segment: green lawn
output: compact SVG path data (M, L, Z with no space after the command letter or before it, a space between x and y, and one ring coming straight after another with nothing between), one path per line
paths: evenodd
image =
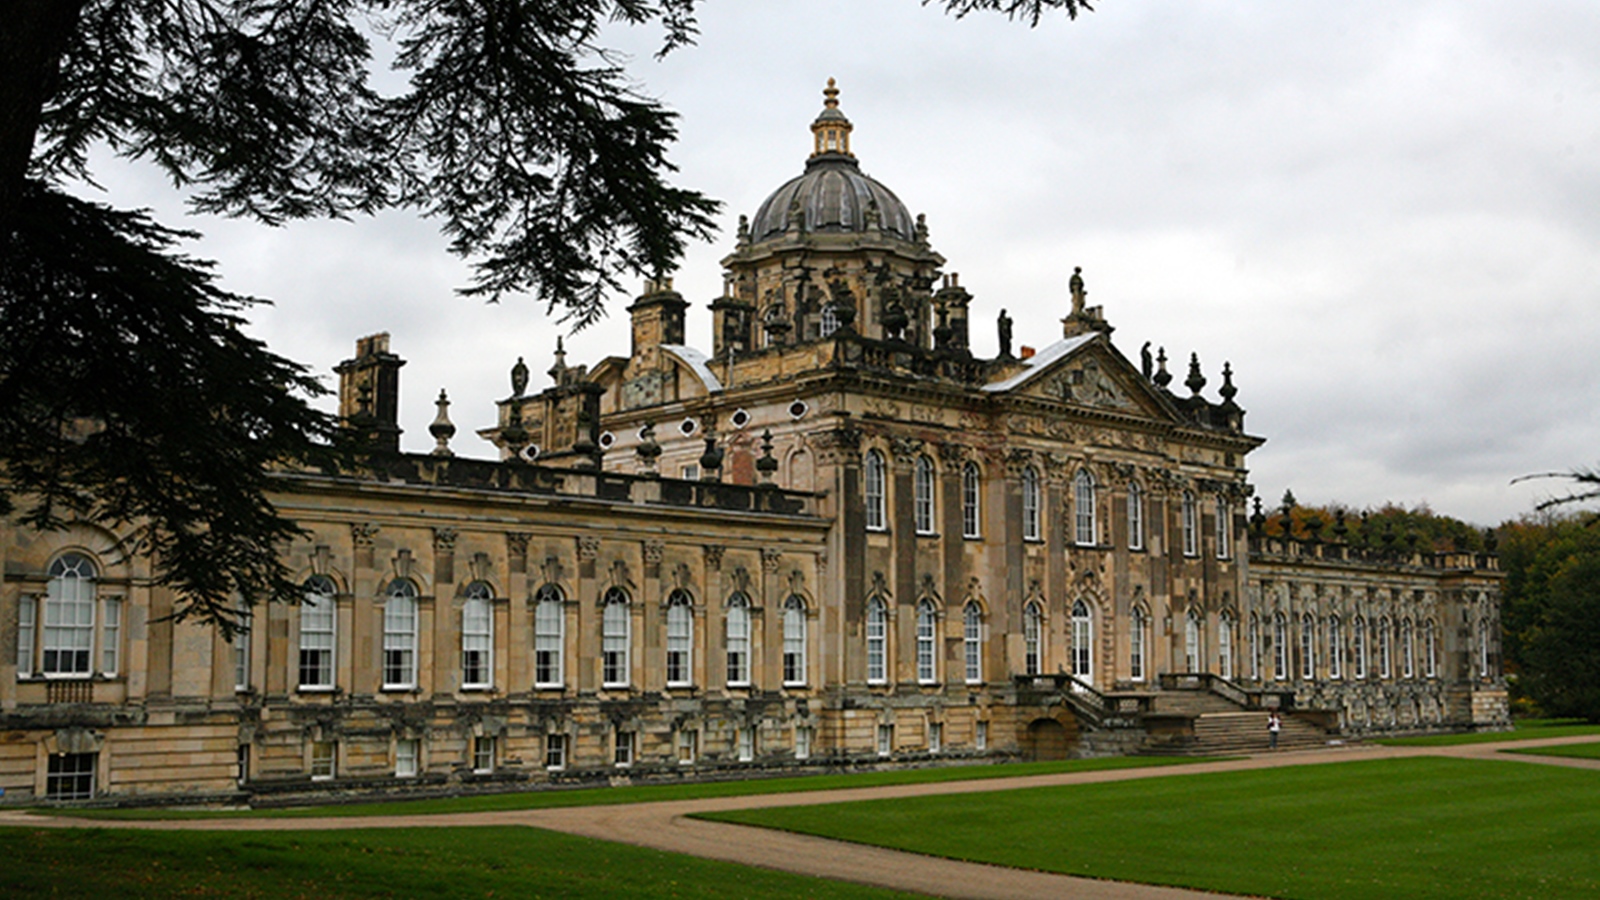
M1441 746L1586 735L1600 735L1600 725L1584 723L1576 719L1537 719L1518 721L1511 732L1474 732L1470 733L1397 738L1375 739L1373 743L1392 746Z
M204 811L159 808L86 810L66 808L40 811L67 816L117 820L252 817L390 816L601 805L824 790L996 778L1109 769L1136 768L1213 761L1217 758L1112 757L1095 759L1034 763L981 764L840 774L825 774L772 779L533 791L462 797L305 807L271 810Z
M1600 895L1600 773L1493 761L1414 758L1145 779L1118 783L723 813L706 818L756 824L945 856L1103 878L1185 886L1252 895L1317 900L1385 898L1592 898Z
M1600 741L1589 743L1584 743L1550 747L1506 749L1500 752L1510 753L1591 759L1600 759Z
M398 898L558 898L562 897L699 898L752 897L892 898L912 895L711 861L527 828L496 827L315 832L161 832L91 829L0 829L10 862L0 868L0 896L12 898L57 896L116 898Z

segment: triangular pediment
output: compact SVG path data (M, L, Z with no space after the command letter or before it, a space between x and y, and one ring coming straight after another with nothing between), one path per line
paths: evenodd
M1104 335L1092 333L1072 337L1044 348L984 388L995 396L1045 401L1075 407L1169 421L1174 419L1174 411L1144 375L1116 350Z

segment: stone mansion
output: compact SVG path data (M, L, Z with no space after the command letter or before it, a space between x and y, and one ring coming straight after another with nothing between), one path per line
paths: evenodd
M1211 398L1197 357L1173 363L1145 347L1134 362L1112 343L1113 327L1076 272L1062 301L1060 340L1014 350L1003 312L999 355L980 359L969 347L973 299L898 196L860 170L831 81L804 169L740 221L705 352L684 344L689 303L662 279L631 303L632 347L589 365L569 365L558 346L549 386L532 390L520 359L478 457L459 456L442 393L430 453L401 452L396 410L402 361L383 334L363 338L338 370L341 415L383 449L364 472L276 474L273 502L306 530L284 555L305 586L301 602L256 608L248 631L229 642L212 628L171 622L174 597L153 582L151 560L122 552L117 527L87 520L51 533L0 523L0 803L153 799L271 803L330 792L412 793L761 774L773 771L1137 752L1215 752L1265 742L1266 710L1282 710L1291 744L1379 732L1504 727L1509 720L1498 649L1500 576L1493 556L1389 550L1267 536L1245 462L1264 440L1248 433L1227 364Z

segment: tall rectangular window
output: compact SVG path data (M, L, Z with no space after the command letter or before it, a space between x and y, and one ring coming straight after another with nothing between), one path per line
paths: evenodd
M676 734L676 744L677 760L680 765L691 765L696 761L698 750L698 731L691 729L679 729Z
M1042 502L1039 476L1037 470L1030 466L1022 471L1022 499L1023 539L1033 541L1040 540L1042 536L1041 517Z
M629 682L629 650L631 626L628 599L620 588L610 588L603 599L604 609L602 616L602 681L604 686L610 688L626 687Z
M397 739L396 744L396 755L395 776L403 778L415 777L419 772L420 741L416 739Z
M867 530L880 531L885 530L887 526L886 503L886 464L884 456L878 450L870 450L866 455L864 465L864 493L866 524Z
M1042 671L1042 644L1043 632L1042 607L1037 601L1030 601L1023 609L1024 641L1024 660L1025 674L1036 675Z
M334 663L336 608L333 582L326 577L318 576L307 581L300 609L299 624L299 686L301 690L331 689L334 683Z
M1131 614L1130 645L1130 679L1134 681L1141 681L1145 680L1146 664L1146 637L1147 621L1146 616L1142 609L1136 607Z
M636 734L631 731L619 731L615 733L614 744L613 765L620 767L632 766L636 752Z
M36 636L37 603L32 595L24 595L19 598L18 609L18 619L16 668L19 677L27 677L34 674L34 655Z
M1425 675L1430 678L1436 677L1438 673L1437 633L1434 622L1430 620L1425 623L1424 629L1425 645Z
M928 749L929 753L936 754L942 752L943 726L941 723L929 723L928 728Z
M867 612L867 680L869 684L880 684L886 682L887 618L886 606L881 599L874 597L868 601Z
M1364 619L1358 615L1353 622L1352 651L1355 678L1364 679L1368 677L1367 627Z
M737 592L729 599L725 612L727 682L730 687L744 687L750 685L750 652L751 632L749 602L747 596L741 592Z
M44 608L42 672L48 676L87 676L91 674L95 611L95 568L87 558L77 554L66 554L52 563Z
M108 597L103 602L103 620L101 632L101 672L108 676L115 676L119 669L119 656L123 605L120 597Z
M1301 627L1301 636L1302 678L1308 680L1314 679L1315 659L1315 649L1314 644L1315 630L1314 619L1309 613L1302 616Z
M690 599L684 591L678 590L669 597L666 620L667 631L666 652L666 682L669 687L687 686L691 683L692 673L691 664L693 619Z
M926 684L934 683L937 678L935 649L936 637L936 616L934 607L931 601L923 600L918 605L916 628L916 657L918 682Z
M1329 617L1328 626L1328 674L1331 679L1338 679L1342 677L1342 659L1343 635L1341 619L1336 615Z
M468 586L462 608L462 656L461 685L463 689L476 690L486 689L492 686L493 615L492 610L492 590L484 582L475 582Z
M1215 523L1216 553L1218 559L1227 559L1231 557L1231 511L1225 498L1219 495L1216 501L1216 519Z
M791 595L785 600L782 623L783 644L782 649L783 682L787 686L798 686L807 682L806 672L807 614L803 600L797 595Z
M737 729L736 740L736 749L738 761L745 762L753 761L754 755L755 733L753 728L746 728Z
M981 537L980 509L981 505L981 480L977 466L969 462L964 465L962 471L962 507L963 537L973 539Z
M1392 677L1391 625L1387 617L1382 617L1379 623L1378 642L1379 665L1381 678L1388 679Z
M1129 550L1142 550L1145 544L1144 525L1144 500L1141 487L1136 481L1129 484L1127 499L1128 539Z
M382 687L387 690L408 690L416 687L417 607L416 587L409 581L397 579L390 585L384 605L383 660Z
M236 692L248 691L250 687L250 650L251 632L239 632L234 635L232 647L234 670L234 688Z
M564 596L560 590L552 585L544 585L538 591L535 598L535 686L541 688L557 688L563 685Z
M914 471L914 525L916 533L920 535L930 535L935 533L934 516L934 471L932 462L926 456L920 456L916 459Z
M976 603L969 602L964 608L963 619L964 673L967 684L976 684L983 682L982 659L983 618L981 610Z
M1183 555L1190 557L1199 556L1198 517L1196 501L1192 493L1185 491L1182 496L1181 503L1181 525L1183 548Z
M313 741L311 745L311 756L310 760L311 776L313 780L330 780L336 776L336 758L337 752L336 741Z
M1097 543L1096 502L1096 486L1092 475L1085 469L1080 469L1074 477L1074 505L1075 543L1080 546L1093 546Z
M479 773L488 773L494 770L497 758L497 739L493 736L475 736L473 746L473 771ZM549 744L547 738L547 754Z
M893 725L881 724L876 728L877 742L877 754L881 757L889 757L893 751Z
M804 760L810 758L813 736L813 729L808 726L796 726L794 730L794 757L798 760Z
M976 750L983 751L987 749L988 737L988 722L979 720L975 725L974 744Z
M560 734L551 734L546 737L545 767L549 770L555 771L564 769L566 765L568 740L566 735Z

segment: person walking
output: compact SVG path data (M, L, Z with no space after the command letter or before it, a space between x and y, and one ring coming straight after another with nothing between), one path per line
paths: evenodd
M1278 712L1275 710L1269 713L1268 721L1269 741L1269 749L1276 751L1278 747L1279 736L1281 729L1281 718Z

